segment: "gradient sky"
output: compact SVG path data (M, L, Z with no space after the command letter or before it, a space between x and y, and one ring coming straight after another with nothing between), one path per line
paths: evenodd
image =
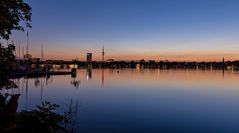
M60 59L71 60L77 58L81 60L85 60L85 54L92 51L94 60L99 60L102 46L105 45L106 59L113 58L117 60L145 59L186 61L190 60L199 61L205 60L216 61L221 60L223 56L229 60L235 60L239 59L239 0L24 0L31 5L33 9L32 24L33 28L29 30L30 38L30 53L34 56L40 56L42 42L44 45L45 58L50 59ZM20 40L22 45L26 43L26 37L25 33L15 31L11 38L13 40Z

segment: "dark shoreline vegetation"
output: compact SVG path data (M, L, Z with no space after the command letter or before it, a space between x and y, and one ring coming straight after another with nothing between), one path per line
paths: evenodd
M16 94L17 95L10 95L6 96L0 95L1 103L1 113L0 117L1 119L0 124L1 124L0 128L0 132L7 133L29 132L40 133L59 133L74 132L72 128L67 128L67 124L71 123L70 122L70 117L66 115L61 115L54 112L54 110L60 105L52 104L49 102L43 102L41 106L37 106L37 109L35 109L31 111L27 111L17 112L17 105L18 105L17 101L20 95ZM6 100L9 96L10 98L8 101ZM68 114L70 113L66 113L64 114Z

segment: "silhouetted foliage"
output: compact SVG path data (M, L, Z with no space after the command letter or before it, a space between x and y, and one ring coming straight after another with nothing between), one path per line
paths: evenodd
M6 94L5 96L1 95L0 96L0 132L7 132L11 133L22 132L46 133L67 132L69 131L62 126L68 121L68 117L55 113L54 110L60 105L52 104L49 102L43 102L41 106L37 106L37 109L31 111L27 111L17 112L18 100L18 99L20 95L17 94L13 95Z
M23 26L19 25L21 21L25 22L25 23L27 27L31 27L31 25L30 24L32 12L31 14L31 7L26 3L22 1L24 0L0 0L0 38L6 39L8 40L12 30L24 30Z
M18 101L19 95L12 95L6 94L4 95L0 94L0 132L12 132L15 127L17 127L16 122L15 124L16 118L16 114L18 103Z
M52 104L49 102L43 102L41 106L37 106L37 109L30 111L24 111L20 113L19 112L18 121L18 127L17 127L19 131L24 132L45 133L51 133L60 132L64 132L64 128L62 127L65 117L54 112L54 110L60 105Z
M28 111L17 112L18 105L18 101L20 94L12 94L12 95L2 92L4 93L0 92L0 132L1 133L16 133L20 132L33 133L47 133L70 132L64 127L66 122L69 123L70 121L68 115L61 115L54 112L54 110L60 106L56 104L52 104L49 102L44 102L34 110ZM31 8L28 4L23 2L23 0L0 0L0 39L4 39L8 40L12 30L19 30L24 31L24 27L20 25L21 21L25 23L27 27L31 27L30 23L31 19ZM14 82L10 80L10 75L14 68L15 62L15 56L14 54L15 46L11 44L4 48L0 42L0 91L4 89L16 88L17 87Z
M15 46L11 44L9 44L6 48L0 45L0 69L1 67L0 72L0 91L3 88L7 89L11 88L15 88L16 86L12 81L11 82L9 78L11 71L12 73L15 63L15 56L14 54Z

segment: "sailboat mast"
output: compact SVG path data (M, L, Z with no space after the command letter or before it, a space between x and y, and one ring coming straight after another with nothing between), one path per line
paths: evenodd
M25 48L23 46L22 48L22 52L23 58L24 60L24 56L25 52L24 54L25 50L24 52Z
M18 41L18 67L20 67L20 57L21 59L20 55L21 56L20 52L21 50L20 41Z
M27 30L27 45L26 52L27 58L26 56L27 60L29 58L28 54L29 56L29 34Z

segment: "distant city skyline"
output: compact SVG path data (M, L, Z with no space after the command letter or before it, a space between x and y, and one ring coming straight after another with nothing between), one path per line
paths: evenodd
M29 29L29 53L36 57L41 57L41 43L44 47L44 59L53 59L72 60L77 58L84 61L86 53L93 53L93 60L102 60L102 46L104 46L105 60L112 58L116 60L138 60L143 59L179 61L221 61L223 56L227 60L239 60L239 0L60 0L42 0L38 1L32 0L24 0L32 6L32 29ZM9 41L20 41L22 46L26 46L26 33L18 32L14 32Z

